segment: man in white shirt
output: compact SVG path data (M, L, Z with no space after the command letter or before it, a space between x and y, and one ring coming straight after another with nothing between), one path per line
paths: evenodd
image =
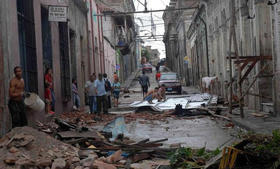
M89 101L90 113L97 113L97 100L96 95L97 97L96 89L94 83L95 85L96 75L94 74L92 74L89 81L87 81L85 86L86 92L89 98Z
M97 95L97 113L101 113L101 109L103 106L103 111L106 115L108 112L108 108L107 97L105 87L105 82L103 78L102 74L98 74L98 78L99 79L95 80L95 85L94 85L96 89Z

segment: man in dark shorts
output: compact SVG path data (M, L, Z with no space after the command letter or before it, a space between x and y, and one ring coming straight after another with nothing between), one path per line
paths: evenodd
M142 88L143 96L144 98L145 94L147 94L149 86L150 86L149 78L145 73L144 71L143 74L139 79L139 82Z
M157 87L153 90L149 91L145 97L144 98L145 101L148 101L149 104L155 104L151 101L154 101L152 100L156 98L157 100L158 98L158 92L159 88Z
M24 81L22 77L22 69L18 66L14 68L14 71L15 77L12 78L10 82L9 91L9 101L8 105L12 118L12 128L26 126L27 124L27 120L25 112L24 101L24 97L23 99L24 93Z

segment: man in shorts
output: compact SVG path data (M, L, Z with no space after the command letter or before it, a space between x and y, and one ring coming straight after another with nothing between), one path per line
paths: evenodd
M148 89L150 85L149 77L145 74L145 71L144 71L142 76L139 78L139 82L142 88L143 96L144 98L145 94L147 94L148 90Z
M9 91L9 101L8 105L12 118L12 128L18 127L22 127L27 125L27 118L25 113L24 98L24 85L25 87L24 81L22 77L22 71L21 67L17 66L14 69L14 71L15 77L12 78L10 82Z
M144 98L145 101L148 101L149 104L155 104L151 101L153 101L153 99L157 98L158 100L158 92L159 88L157 87L153 90L149 91L145 97Z

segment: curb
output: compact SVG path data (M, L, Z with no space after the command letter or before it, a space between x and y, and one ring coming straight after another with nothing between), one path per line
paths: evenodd
M256 132L255 129L252 128L247 125L244 124L235 119L231 118L233 119L231 119L234 124L239 127L248 131L251 131Z

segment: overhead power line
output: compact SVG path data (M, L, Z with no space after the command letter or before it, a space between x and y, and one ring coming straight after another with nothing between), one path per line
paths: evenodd
M149 36L136 36L139 37L156 37L160 36L161 37L165 35L151 35Z
M194 9L198 9L198 7L188 7L184 8L176 8L172 9L171 7L171 9L155 10L140 11L128 12L116 12L101 14L96 14L93 16L105 16L112 15L110 16L124 15L128 15L138 13L146 13L153 12L151 13L156 12L160 12L173 11L188 10Z
M142 26L138 26L141 27L148 27L153 25L144 25ZM154 25L164 25L164 23L157 23Z

